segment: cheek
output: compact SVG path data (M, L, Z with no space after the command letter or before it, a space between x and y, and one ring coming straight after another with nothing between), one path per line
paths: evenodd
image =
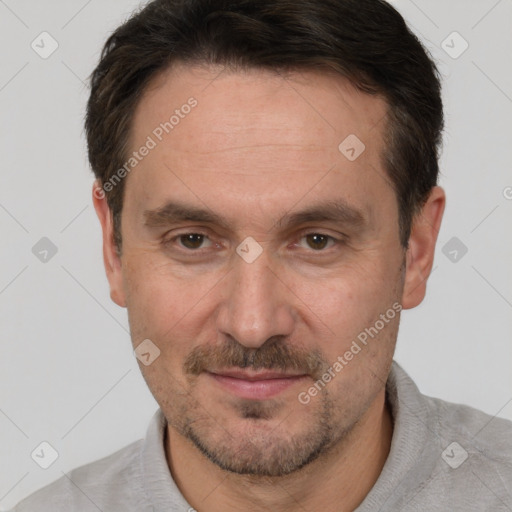
M128 313L133 342L137 344L138 338L148 338L153 340L157 337L157 333L168 323L168 328L172 325L176 310L174 306L173 299L177 291L175 286L172 286L165 274L159 266L155 265L153 255L149 252L134 252L124 253L123 270L124 286Z
M164 352L171 349L175 352L182 350L174 340L185 340L196 339L204 324L213 317L211 299L215 294L216 286L222 284L222 276L215 272L205 273L200 277L193 278L184 275L149 252L125 254L126 260L124 266L124 285L133 343L136 344L147 338L154 340ZM192 347L188 344L182 351L186 353Z
M352 355L348 354L351 360L367 361L371 359L378 359L381 355L385 360L393 348L398 328L398 316L393 306L399 298L398 274L394 266L376 257L373 261L347 266L334 275L322 280L295 285L295 292L304 302L303 314L312 329L323 338L317 342L322 344L322 351L330 364L350 350L354 341L358 341L361 350L354 346ZM385 315L389 309L393 315ZM387 317L383 321L382 314Z
M356 325L373 318L379 312L383 304L387 306L386 300L391 297L390 290L394 284L389 278L390 273L385 271L379 263L365 263L346 265L335 272L320 279L299 282L294 285L295 292L312 311L333 330L336 326L347 322Z

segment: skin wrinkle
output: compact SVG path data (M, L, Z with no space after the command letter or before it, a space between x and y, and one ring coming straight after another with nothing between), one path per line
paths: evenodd
M383 98L357 93L345 80L315 73L301 73L300 82L285 87L281 78L262 71L223 74L202 91L219 70L188 67L162 77L146 91L135 113L132 136L136 147L174 104L194 93L199 106L127 176L122 222L123 256L115 256L105 200L94 199L106 240L106 264L113 300L127 309L134 348L146 338L158 346L161 355L149 366L140 365L144 378L167 419L166 452L171 474L191 507L211 512L237 510L297 510L298 503L306 510L354 510L374 484L388 455L393 426L383 393L398 333L399 313L305 406L296 396L313 385L361 333L397 302L405 309L419 305L426 290L419 277L428 274L444 204L443 192L438 187L424 210L426 222L419 221L411 237L411 248L406 254L399 240L398 205L394 191L369 168L382 171L382 124L366 139L366 129L387 110ZM280 227L278 220L318 204L341 199L365 213L366 227L359 237L349 233L346 242L322 251L294 245L298 231L334 235L343 228L321 218L303 219L304 225ZM307 379L266 400L248 400L233 395L206 373L231 367L300 370ZM144 214L178 198L183 203L222 216L225 226L189 220L149 229ZM162 241L172 238L172 231L183 233L207 231L214 245L222 240L222 246L194 256ZM356 161L350 162L337 149L347 133L358 133L367 148ZM260 256L249 265L234 250L249 235L264 248ZM334 131L301 97L315 98L315 108L333 122ZM274 131L286 117L288 128ZM207 146L209 152L194 151Z

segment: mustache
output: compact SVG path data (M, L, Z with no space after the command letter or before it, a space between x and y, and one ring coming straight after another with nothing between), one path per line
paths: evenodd
M316 380L321 377L328 365L318 350L308 351L299 347L293 347L283 341L283 337L276 336L268 339L264 344L257 348L247 348L230 337L222 346L206 345L195 347L185 359L184 368L186 374L197 376L204 371L229 368L249 368L255 370L263 369L299 372L310 375Z

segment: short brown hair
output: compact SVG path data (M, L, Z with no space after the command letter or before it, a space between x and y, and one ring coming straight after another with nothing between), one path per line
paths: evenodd
M400 241L407 249L413 218L421 209L438 178L438 155L443 125L443 114L439 76L435 65L415 35L409 30L400 14L384 0L153 0L124 23L107 39L98 65L91 75L91 90L85 122L89 159L96 177L104 185L126 161L133 114L144 90L152 78L176 62L222 65L240 69L255 68L282 71L305 70L330 70L347 78L365 93L382 95L388 102L383 163L396 194L398 203ZM120 222L123 203L124 179L105 194L114 220L114 238L117 248L121 250Z

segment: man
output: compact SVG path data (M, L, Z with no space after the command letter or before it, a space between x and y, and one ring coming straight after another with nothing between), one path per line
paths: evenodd
M155 0L125 23L109 38L94 74L86 121L90 161L96 177L92 198L103 230L104 261L114 303L127 308L133 345L145 379L160 407L149 427L147 437L102 460L82 467L26 499L15 510L187 511L286 511L512 510L512 424L473 409L425 397L393 359L401 311L419 305L424 297L445 204L445 193L437 184L437 158L443 121L440 87L435 66L394 8L380 0Z

